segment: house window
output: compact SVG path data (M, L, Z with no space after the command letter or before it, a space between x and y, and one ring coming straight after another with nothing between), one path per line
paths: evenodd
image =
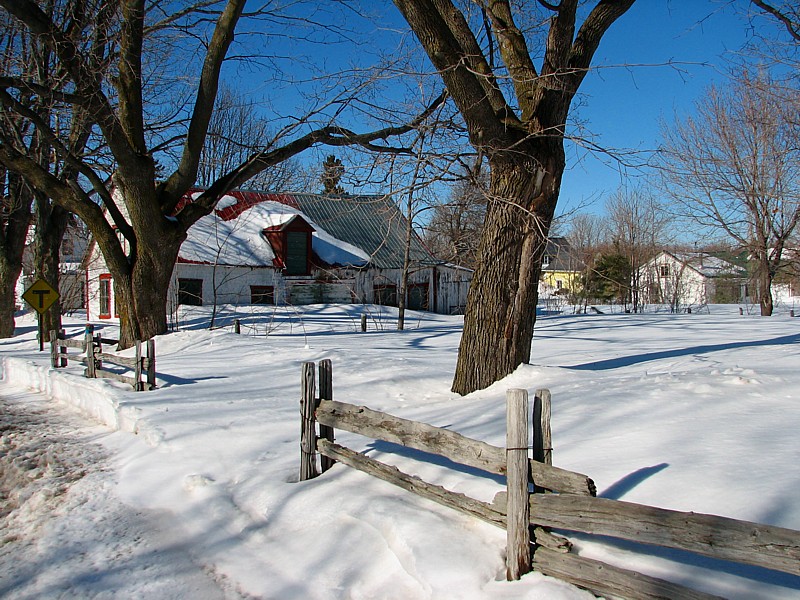
M542 259L542 267L545 268L549 267L551 260L551 258L549 254L544 254L543 258Z
M254 285L250 285L251 299L251 304L272 305L274 304L274 286Z
M411 310L420 310L424 311L428 310L428 297L429 287L427 283L421 283L417 284L411 284L408 289L407 296L407 307Z
M669 265L663 264L665 265L660 265L660 277L663 278L668 278L669 276Z
M110 274L103 274L99 276L99 318L103 319L107 319L111 318L111 285L112 279Z
M194 279L182 278L178 280L178 305L187 305L202 306L203 302L202 293L202 289L203 279Z
M386 284L382 285L374 285L374 300L375 304L387 306L398 306L397 297L397 292L396 285L390 284Z
M308 274L308 236L307 232L288 231L286 241L286 259L285 263L287 275L304 275Z
M556 281L556 286L557 290L559 290L563 289L563 281L559 279L557 280Z

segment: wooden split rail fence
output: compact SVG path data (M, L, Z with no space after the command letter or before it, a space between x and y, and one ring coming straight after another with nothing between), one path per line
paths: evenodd
M63 331L50 330L51 354L51 364L53 368L67 367L70 359L87 365L83 375L89 378L109 378L129 384L137 391L151 390L156 388L156 367L155 340L151 339L144 343L135 340L135 357L125 357L103 351L103 345L116 345L119 341L93 334L93 327L87 326L84 338L66 338ZM104 368L103 364L110 364L132 371L132 375L122 373ZM76 349L85 356L68 353L68 348ZM142 346L145 347L146 355L142 355Z
M303 363L301 383L301 480L312 479L339 462L384 480L433 501L474 516L507 530L507 579L514 580L533 569L600 594L633 599L678 598L689 600L719 598L687 587L573 554L569 540L552 533L551 529L599 535L694 553L712 558L746 564L800 576L800 531L711 515L675 511L597 497L595 486L590 477L553 466L549 430L549 391L538 390L534 399L533 416L534 442L529 445L529 406L527 390L509 390L507 394L507 448L497 447L445 429L397 417L361 406L333 401L331 361L324 360L319 363L319 391L317 395L314 363ZM441 456L460 464L507 477L507 491L498 493L492 503L480 501L427 482L334 442L334 433L338 429ZM528 449L532 447L534 458L528 459ZM321 454L320 470L317 466L317 453Z

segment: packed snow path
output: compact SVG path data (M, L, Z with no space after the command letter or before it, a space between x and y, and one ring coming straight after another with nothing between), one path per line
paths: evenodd
M106 468L108 453L99 442L108 432L100 427L88 427L74 415L41 397L4 385L0 389L0 597L21 599L66 598L126 598L193 599L242 598L233 590L227 590L224 579L219 582L192 562L190 549L173 543L168 515L131 509L115 497L114 473Z

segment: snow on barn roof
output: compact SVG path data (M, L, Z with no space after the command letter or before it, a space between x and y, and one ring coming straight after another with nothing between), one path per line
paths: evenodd
M380 268L398 268L402 266L403 249L405 244L405 219L388 197L354 196L332 197L309 194L277 194L254 191L232 191L221 198L215 210L189 229L188 236L180 251L180 259L185 261L246 266L272 266L275 256L272 247L262 234L265 229L283 226L296 216L301 216L315 230L312 234L312 247L317 256L330 265L351 266L363 266L368 263ZM435 260L414 236L411 249L412 261L425 264L436 264ZM194 189L192 197L196 197L203 191Z
M736 265L730 261L712 254L701 252L676 252L673 255L677 260L692 268L704 276L709 278L725 276L746 276L746 270Z

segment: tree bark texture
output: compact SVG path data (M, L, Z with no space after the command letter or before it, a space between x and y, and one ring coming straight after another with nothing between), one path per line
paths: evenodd
M0 223L0 338L9 338L14 335L15 325L15 288L22 269L22 258L30 220L30 212L33 196L18 176L9 173L9 185L3 201L8 203L7 214Z
M462 395L483 388L513 372L519 365L529 362L538 298L538 283L541 272L541 261L558 196L561 175L564 169L563 150L552 149L548 171L532 160L493 167L490 189L491 197L479 248L479 256L484 257L476 267L467 300L464 326L452 390ZM538 179L549 188L533 197L532 185Z
M633 0L603 0L593 4L582 23L578 24L578 0L538 4L551 13L544 39L544 56L540 69L535 66L525 33L515 22L515 12L534 9L502 0L482 4L482 19L472 20L449 0L394 0L428 55L463 118L472 145L488 162L491 172L489 205L479 249L479 257L466 306L465 323L452 390L463 395L489 386L530 359L541 260L558 197L565 164L563 141L569 108L605 32L633 4ZM495 62L502 61L502 77L497 76Z
M48 282L54 290L59 290L60 272L60 250L62 241L67 228L70 215L66 210L57 205L51 203L44 194L37 192L35 196L36 209L35 213L36 225L34 260L34 269L36 276ZM42 316L42 330L46 332L53 331L61 331L61 302L59 298Z

